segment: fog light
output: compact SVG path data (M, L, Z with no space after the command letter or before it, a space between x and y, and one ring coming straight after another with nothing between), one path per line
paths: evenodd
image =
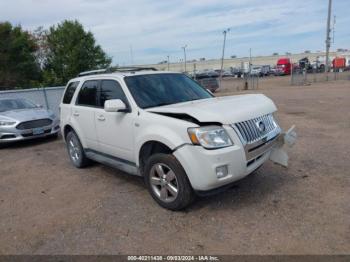
M220 166L216 167L216 172L217 178L222 178L228 175L228 169L227 165L222 165L224 166Z

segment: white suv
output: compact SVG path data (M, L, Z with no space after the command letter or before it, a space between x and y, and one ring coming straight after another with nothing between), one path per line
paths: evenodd
M85 167L92 160L117 168L131 174L143 176L151 196L162 206L172 210L179 210L189 205L196 195L210 194L228 186L233 182L250 174L270 158L282 164L286 164L287 156L281 148L287 136L283 134L273 115L276 110L274 103L262 94L216 97L184 74L172 72L163 72L138 68L120 68L113 70L97 70L83 73L68 82L60 107L62 131L72 163L78 168ZM293 133L289 131L288 136L292 137Z

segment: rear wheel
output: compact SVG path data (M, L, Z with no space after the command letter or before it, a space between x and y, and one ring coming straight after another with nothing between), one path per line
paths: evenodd
M66 136L66 140L67 148L70 159L74 166L78 168L82 168L88 165L89 164L89 160L85 155L83 148L80 141L78 137L74 131L70 131Z
M172 210L181 210L190 204L194 198L194 194L186 174L180 163L178 161L174 156L167 154L159 153L151 156L146 164L145 171L145 181L150 193L157 203L163 207Z

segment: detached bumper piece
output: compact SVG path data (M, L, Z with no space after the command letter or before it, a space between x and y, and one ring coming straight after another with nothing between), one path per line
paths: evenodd
M273 162L282 166L287 167L288 167L288 162L289 158L287 153L284 149L284 145L288 145L286 146L291 147L296 143L297 138L297 134L294 130L295 128L294 124L287 132L283 132L278 138L275 145L272 150L269 159Z

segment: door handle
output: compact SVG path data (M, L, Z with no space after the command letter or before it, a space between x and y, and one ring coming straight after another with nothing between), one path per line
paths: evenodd
M105 121L105 117L102 115L101 115L96 118L100 121Z
M79 113L78 112L74 112L73 115L74 116L78 117L79 115Z

